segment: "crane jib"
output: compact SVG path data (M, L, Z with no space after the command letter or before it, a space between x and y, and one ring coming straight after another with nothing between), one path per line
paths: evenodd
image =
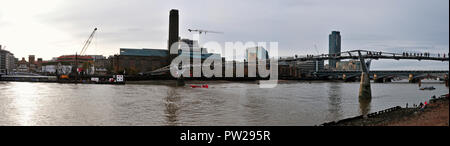
M80 55L84 55L86 51L90 44L91 43L96 31L99 29L95 28L92 33L91 33L89 37L86 41L80 53Z

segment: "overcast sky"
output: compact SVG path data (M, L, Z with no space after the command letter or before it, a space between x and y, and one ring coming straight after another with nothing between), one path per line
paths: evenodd
M242 41L274 41L279 42L279 55L284 56L296 54L320 54L328 52L328 34L335 29L342 32L342 50L364 49L381 51L398 52L409 50L419 52L448 53L449 43L449 0L290 0L116 0L0 0L0 44L5 46L19 58L32 54L45 60L62 55L80 52L84 42L95 27L100 28L91 47L87 50L87 54L113 55L119 53L119 48L152 48L163 49L167 48L168 30L168 17L170 9L180 9L180 34L182 38L192 38L192 33L187 32L187 28L212 30L226 32L223 34L209 34L201 36L202 42L211 41L216 41L220 43ZM372 67L376 69L435 69L448 70L448 63L437 62L399 61L374 61Z

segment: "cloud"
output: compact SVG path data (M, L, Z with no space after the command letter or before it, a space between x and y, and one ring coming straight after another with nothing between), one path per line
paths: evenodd
M59 0L56 4L48 8L37 3L32 3L37 7L42 7L47 10L39 13L22 9L21 18L28 18L33 15L33 22L49 31L48 33L31 31L27 33L44 33L41 39L39 46L29 44L27 48L35 48L41 50L37 56L55 56L75 52L79 49L94 27L99 27L95 42L98 48L90 48L87 53L109 55L118 53L120 47L143 48L166 48L168 36L168 20L169 10L174 8L180 10L180 33L182 38L192 38L192 33L187 32L187 28L221 31L225 34L209 34L200 36L202 41L217 41L221 43L228 41L278 41L280 46L280 55L285 56L295 54L312 54L328 52L328 34L333 30L341 31L343 39L343 50L358 49L385 50L394 51L398 48L410 49L417 48L428 48L428 52L448 52L449 42L449 0L432 0L428 1L418 0L379 0L375 1L345 0L336 1L332 0L285 0L281 1L265 0L152 0ZM0 29L0 39L11 40L1 36L5 29ZM1 22L2 11L0 9L0 25L5 22ZM52 43L56 43L58 47L54 47ZM32 51L17 51L29 53ZM313 49L316 45L319 50ZM48 0L43 0L44 5ZM22 47L26 45L16 45ZM55 49L60 51L50 51Z

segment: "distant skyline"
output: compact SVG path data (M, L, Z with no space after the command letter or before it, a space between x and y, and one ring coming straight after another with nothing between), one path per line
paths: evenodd
M32 55L46 60L63 55L74 54L81 51L84 42L95 27L99 28L94 40L86 54L101 55L107 56L119 53L119 48L145 48L166 49L168 37L168 18L170 9L180 9L180 34L182 38L192 38L192 34L186 29L204 29L225 32L224 34L209 34L200 36L202 42L211 41L223 42L250 41L274 41L279 42L279 56L286 56L328 53L328 35L333 31L340 31L342 36L342 51L357 49L392 52L412 51L417 52L448 53L449 47L449 0L379 0L375 1L349 0L283 0L279 1L267 0L193 0L187 1L181 0L58 0L0 0L0 44L7 47L19 59ZM373 62L372 69L433 69L448 70L448 62L408 61L391 61L381 60Z

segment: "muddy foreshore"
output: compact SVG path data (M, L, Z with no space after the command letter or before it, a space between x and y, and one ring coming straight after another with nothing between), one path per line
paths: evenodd
M359 116L338 121L335 121L322 124L321 126L449 126L449 94L430 100L428 104L424 108L414 107L407 108L403 108L399 106L388 109L381 111L369 114L366 116Z

